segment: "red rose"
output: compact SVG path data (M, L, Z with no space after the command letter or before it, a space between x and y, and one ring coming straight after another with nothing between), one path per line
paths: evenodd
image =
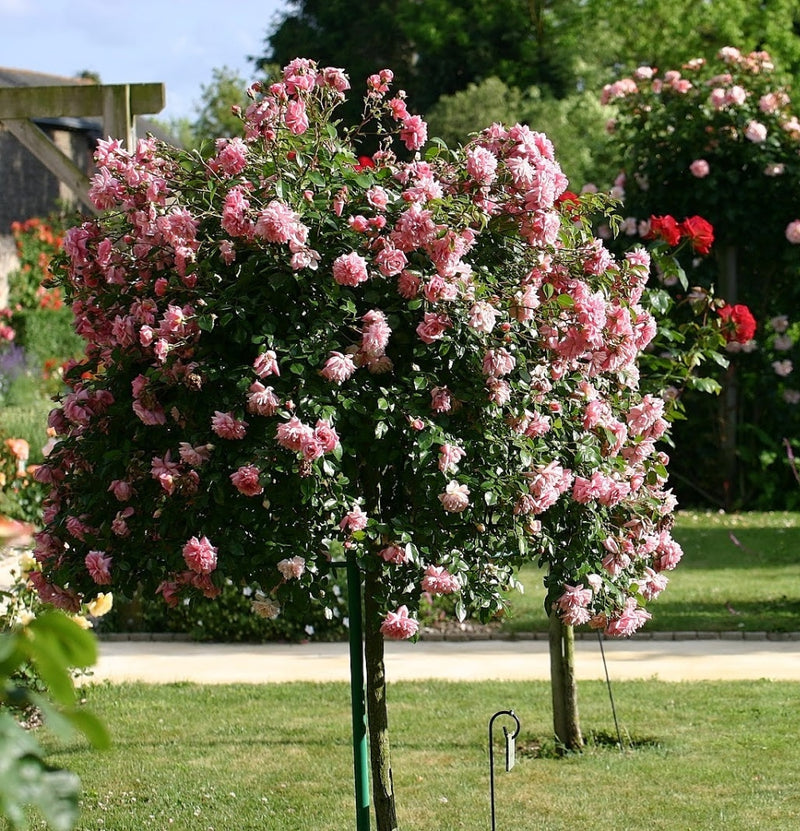
M755 333L757 326L756 322L748 307L744 305L739 304L735 305L726 305L717 311L723 322L722 331L727 342L745 343L751 340Z
M698 216L693 216L685 219L679 226L680 231L686 238L690 240L693 250L697 253L703 255L708 254L714 239L714 230L712 225L702 217Z
M650 216L650 230L646 237L647 238L664 240L669 246L674 247L679 244L681 237L681 229L677 221L670 214L662 217L654 216Z
M374 160L370 156L362 155L358 157L358 163L354 166L355 172L361 172L367 169L374 168L375 164Z

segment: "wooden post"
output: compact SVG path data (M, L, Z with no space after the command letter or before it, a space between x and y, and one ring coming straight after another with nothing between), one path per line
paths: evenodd
M133 148L135 140L134 119L136 114L155 114L163 109L165 103L164 84L79 85L0 88L0 123L62 182L70 189L84 206L95 211L88 197L90 181L86 173L78 168L71 159L57 148L45 133L31 121L37 118L63 118L102 117L105 136L122 140L129 149Z

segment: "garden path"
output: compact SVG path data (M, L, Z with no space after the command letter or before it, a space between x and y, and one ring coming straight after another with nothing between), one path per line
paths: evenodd
M191 681L202 683L269 683L295 681L349 681L349 656L347 643L265 644L206 644L176 640L100 640L100 658L87 681L140 681L152 683ZM623 640L606 640L603 645L611 680L652 679L674 681L770 679L800 681L800 633L770 636L763 633L729 632L713 638L706 633L660 633ZM390 681L429 679L460 680L547 680L550 676L547 639L475 639L466 634L463 640L432 635L416 643L388 642L386 650L387 675ZM576 638L576 671L579 680L605 679L602 656L597 638L588 634ZM11 556L0 558L0 587L10 584Z
M103 640L100 644L100 658L89 681L141 681L155 683L190 681L202 683L269 683L293 681L349 681L349 660L347 643L269 644L204 644L192 642ZM776 641L753 633L746 638L739 632L714 639L663 634L648 639L608 640L603 644L611 680L650 679L677 681L761 679L800 681L800 633ZM435 679L458 681L487 680L549 680L549 653L546 639L494 640L391 642L385 646L388 681ZM596 637L575 640L577 679L582 680L604 679L601 651Z

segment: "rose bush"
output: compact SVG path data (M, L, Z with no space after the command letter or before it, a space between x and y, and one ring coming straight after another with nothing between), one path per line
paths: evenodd
M715 284L728 303L723 315L728 343L729 368L714 379L726 389L718 403L687 396L693 417L690 429L675 428L674 470L682 502L753 508L790 508L796 505L791 468L783 451L783 441L800 433L797 406L791 403L791 369L774 354L771 322L799 302L797 244L800 210L800 121L793 109L790 92L766 52L745 53L728 46L711 59L698 58L668 71L642 65L629 76L605 87L601 98L613 112L610 135L626 168L616 183L628 216L622 225L635 234L647 230L647 218L654 213L684 216L700 214L714 225L714 259L695 263L693 280L705 291ZM695 459L702 455L712 460L706 469L698 469ZM745 309L751 320L743 327L738 312Z
M735 246L743 260L741 298L763 319L770 306L770 293L793 288L797 270L796 252L787 247L800 216L800 154L800 121L793 110L789 90L767 52L742 53L733 47L725 47L713 59L697 58L678 68L666 70L641 65L631 76L605 86L601 98L613 113L609 126L612 141L624 163L625 210L641 221L657 211L677 216L701 215L713 224L720 256L727 246ZM749 233L757 221L759 234Z
M548 598L567 623L590 622L612 634L630 634L650 616L643 605L661 589L682 552L669 533L674 500L666 486L666 456L655 448L667 429L661 398L639 391L637 357L656 332L655 318L640 304L651 262L642 249L616 261L580 216L601 207L598 198L564 196L565 182L548 139L524 126L491 126L458 152L437 144L420 157L426 129L399 92L391 97L389 70L368 79L364 123L381 137L384 147L366 162L358 159L358 131L337 127L333 114L349 85L343 71L297 58L269 88L253 87L240 138L219 140L210 155L184 152L148 137L130 153L113 140L100 143L91 195L104 214L67 232L59 282L70 301L87 355L65 373L71 389L49 420L60 441L36 475L52 487L35 553L42 568L38 589L46 599L71 609L106 585L129 592L141 582L173 604L184 594L216 595L226 579L260 584L259 610L268 616L313 598L325 605L332 573L347 554L375 576L385 636L413 637L421 592L456 594L455 611L493 615L519 564L533 559L547 565ZM396 134L414 156L403 162L388 149Z

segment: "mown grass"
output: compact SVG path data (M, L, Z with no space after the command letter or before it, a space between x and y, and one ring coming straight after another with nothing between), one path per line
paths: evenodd
M489 827L488 720L496 710L513 708L522 722L516 766L508 775L502 770L502 749L498 741L496 785L497 831L561 831L596 828L676 831L728 829L786 831L800 827L800 744L796 743L797 684L758 682L686 684L645 681L616 684L614 694L626 746L623 753L607 738L616 736L606 691L602 683L581 684L582 721L590 742L584 754L558 759L552 751L548 684L544 683L469 683L423 682L391 684L389 694L394 776L402 831L483 831ZM52 745L52 762L78 772L84 785L83 810L78 829L209 831L263 829L270 831L337 831L355 827L348 687L344 684L292 684L258 686L102 685L86 688L87 704L105 720L114 739L110 752L91 752L82 741Z
M800 631L800 514L785 512L730 514L691 512L678 512L673 533L684 549L684 557L677 569L669 574L669 587L647 607L654 617L643 631L693 631L716 632L736 630L773 632ZM541 574L534 566L522 571L525 593L511 595L511 613L503 624L504 631L512 632L542 632L547 630Z

